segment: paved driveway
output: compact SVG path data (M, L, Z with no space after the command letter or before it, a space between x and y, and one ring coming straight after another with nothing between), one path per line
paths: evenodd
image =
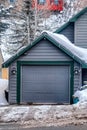
M87 130L87 125L80 125L76 126L72 125L72 126L58 127L42 127L34 128L30 128L23 126L22 127L18 125L14 124L0 124L0 130Z

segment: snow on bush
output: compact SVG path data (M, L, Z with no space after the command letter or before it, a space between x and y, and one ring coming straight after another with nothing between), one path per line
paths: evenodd
M83 102L87 102L87 89L83 89L85 90L80 90L82 91L79 90L75 92L74 97L76 97L80 100L78 101L82 103Z
M5 90L8 89L8 80L4 79L0 79L0 106L4 105L8 105L8 104L5 97Z

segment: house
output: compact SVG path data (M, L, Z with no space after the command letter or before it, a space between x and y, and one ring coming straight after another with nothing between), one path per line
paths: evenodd
M47 0L32 0L32 8L37 8L39 10L43 10L58 11L62 11L63 10L63 6L64 4L63 0L51 0L53 1ZM30 0L23 0L25 1L21 0L0 0L0 4L4 4L6 8L7 7L11 5L15 7L17 9L15 10L21 11L22 10L22 6L25 5L25 6L27 5L23 3Z
M21 50L15 55L3 63L3 68L9 67L9 103L12 104L19 103L17 104L28 103L68 103L68 104L72 103L72 96L77 89L82 85L82 69L87 68L87 61L83 54L87 54L85 49L79 49L79 47L74 46L67 38L62 35L61 35L54 33L48 32L44 32L44 33L30 45ZM82 54L82 59L81 57Z
M73 101L72 96L76 90L82 86L87 79L87 45L86 41L87 41L86 37L87 33L87 8L86 8L72 18L71 17L70 21L57 30L56 29L56 33L46 32L42 33L42 35L32 43L32 44L21 50L16 54L5 62L3 64L3 68L9 67L9 103L11 104L34 103L66 103L71 104ZM66 38L62 35L61 34L65 34ZM82 47L84 48L79 48Z
M62 11L63 10L63 6L64 2L63 0L33 0L32 5L33 7L38 9L39 10L44 10L57 11Z
M54 32L56 33L59 33L65 35L71 42L77 46L87 48L87 7L85 8L78 13L73 17L66 23L58 29Z
M87 48L87 7L86 7L78 13L73 17L66 23L58 29L54 32L57 33L65 35L71 42L77 46L85 48ZM86 69L83 69L82 72L82 85L84 85L84 81L87 81L87 73Z

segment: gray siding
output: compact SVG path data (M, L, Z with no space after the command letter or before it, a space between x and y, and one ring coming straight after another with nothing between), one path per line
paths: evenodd
M43 40L35 46L29 51L23 55L17 60L20 61L70 61L73 60L59 49L53 45L48 42L50 41ZM10 78L9 83L9 93L10 91L9 96L9 101L12 105L12 103L16 103L17 91L17 75L13 75L12 76L11 71L13 68L17 69L17 61L14 62L14 64L13 62L9 68L9 80Z
M78 47L79 46L87 48L87 11L84 15L80 16L80 19L79 17L75 23L75 43Z
M15 61L12 65L11 63L11 66L9 68L9 103L12 103L10 104L15 103L16 103L16 102L17 92L16 94L17 90L17 75L13 75L12 72L13 69L17 70L17 65Z
M27 52L26 56L24 55L25 56L21 56L19 60L28 61L69 61L73 59L69 58L69 56L68 56L55 46L48 41L47 40L43 40L35 46L29 51Z
M60 32L58 33L65 35L73 44L74 42L74 23L70 23L67 27Z
M48 42L50 41L43 40L45 41L41 41L41 43L40 43L35 46L29 51L23 55L17 60L19 61L72 61L72 60L69 56L64 53L59 49L53 45ZM10 65L9 70L9 100L10 104L15 103L16 103L17 91L17 75L13 75L12 76L11 71L14 67L17 71L17 61L16 61ZM81 74L79 75L74 75L74 91L76 91L79 85L80 87L81 85ZM74 66L76 66L80 67L78 63L77 65L76 62Z
M74 73L74 93L77 89L78 91L78 88L80 88L82 84L82 70L80 64L75 62L74 65L74 71L76 67L79 71L79 73L77 74Z

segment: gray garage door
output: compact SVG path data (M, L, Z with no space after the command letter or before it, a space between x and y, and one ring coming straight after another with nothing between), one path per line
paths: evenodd
M39 103L69 103L69 85L69 66L22 66L21 69L21 102L28 102Z

